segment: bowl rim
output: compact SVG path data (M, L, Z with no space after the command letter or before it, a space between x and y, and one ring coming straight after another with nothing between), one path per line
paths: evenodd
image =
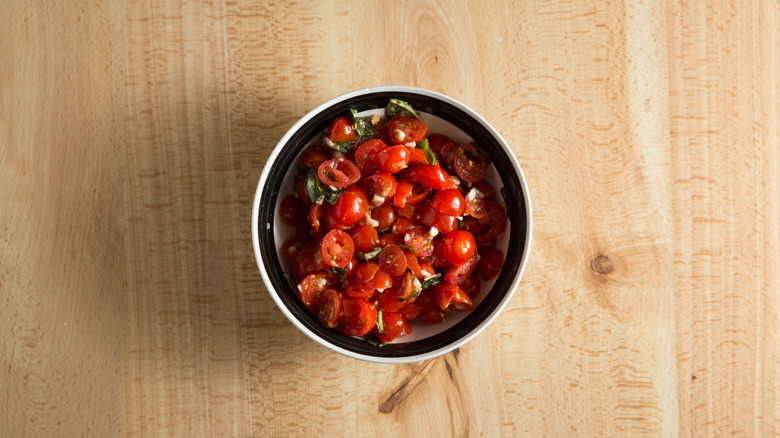
M498 317L514 294L525 270L530 253L532 240L533 218L530 195L524 174L515 155L504 139L492 125L474 110L459 101L437 92L415 87L390 85L363 88L351 91L332 98L309 111L287 130L274 147L266 161L257 185L253 202L251 225L252 241L256 264L268 291L277 306L289 321L305 335L319 344L333 351L352 358L377 363L407 363L427 360L447 353L465 344L480 333ZM288 141L303 125L322 111L338 103L360 96L381 92L422 94L445 102L458 108L472 117L486 128L508 155L519 180L525 206L526 232L520 264L505 296L493 310L473 329L465 335L437 349L423 353L406 356L388 357L375 356L353 352L332 343L309 330L290 310L283 302L266 271L261 252L259 237L259 219L261 198L271 167Z

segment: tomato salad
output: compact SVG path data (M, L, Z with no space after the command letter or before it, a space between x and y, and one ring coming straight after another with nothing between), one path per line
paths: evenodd
M392 99L385 109L385 116L359 117L356 111L333 120L320 144L301 153L295 193L282 199L279 212L282 222L296 228L296 237L283 242L281 253L292 265L293 277L302 303L317 316L323 326L336 329L350 336L364 336L375 345L382 345L412 332L411 319L439 324L448 312L466 312L473 309L473 300L480 292L481 281L490 281L498 275L504 262L504 253L496 247L496 238L506 227L505 207L497 200L495 188L484 179L490 163L488 155L474 143L458 144L446 136L427 132L428 128L408 102Z

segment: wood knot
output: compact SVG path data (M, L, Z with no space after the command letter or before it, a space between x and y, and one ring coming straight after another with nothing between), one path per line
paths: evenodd
M611 259L604 255L600 255L591 260L591 269L596 272L600 274L607 274L614 270L614 265Z

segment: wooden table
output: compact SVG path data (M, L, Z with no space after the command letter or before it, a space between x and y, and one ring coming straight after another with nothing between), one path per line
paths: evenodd
M348 436L371 437L402 436L780 436L780 13L776 2L534 1L512 2L288 2L10 1L0 5L0 325L0 436L188 436ZM321 102L349 90L380 84L413 85L445 93L481 112L508 140L526 173L534 205L534 245L526 273L508 307L489 328L457 352L423 363L393 366L358 362L323 349L296 330L270 300L254 262L250 239L250 209L256 182L273 145L298 118Z

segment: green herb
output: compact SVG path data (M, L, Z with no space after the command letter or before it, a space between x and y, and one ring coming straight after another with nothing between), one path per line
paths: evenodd
M407 301L412 299L418 296L420 293L422 289L418 289L420 290L415 290L411 296L405 299L401 299L400 301Z
M419 141L416 146L423 151L430 165L437 165L435 154L429 147L429 141L426 139Z
M357 141L351 142L335 142L326 136L321 139L323 143L330 148L337 151L345 154L351 152L355 145Z
M343 280L346 275L347 271L347 269L345 268L341 268L331 267L330 266L329 271L340 280Z
M465 224L465 221L462 219L460 219L458 223L458 225L457 229L459 230L463 228Z
M402 244L397 246L400 246L398 247L404 250L408 250L412 252L412 253L416 255L416 250L411 246Z
M367 343L368 341L370 344L380 348L387 344L386 342L371 339L367 339Z
M309 171L306 176L306 186L307 192L312 202L315 203L320 204L325 201L333 205L344 190L338 189L334 190L322 182L318 177L317 170L312 168Z
M380 235L381 235L390 231L390 227L387 228L379 230L377 230L377 234Z
M507 192L506 187L501 187L500 192L501 195L504 201L505 203L507 199Z
M425 289L435 285L439 283L440 281L441 273L437 273L424 281L421 286L421 289Z
M358 254L358 258L363 261L372 260L370 259L376 258L381 251L381 248L377 247L377 248L370 252L366 253L360 253Z
M390 119L397 114L401 115L408 118L419 119L420 117L419 112L414 109L409 103L398 99L391 99L385 109L385 115L387 119Z
M382 310L378 308L377 313L376 322L376 326L378 333L384 334L388 334L387 333L384 329L383 325Z
M486 162L488 165L492 164L491 157L487 150L482 147L479 144L475 143L473 144L477 147L477 152L485 158Z
M376 134L376 132L368 121L368 118L362 118L357 116L357 110L353 109L350 109L350 114L352 115L353 123L353 128L360 138L368 137Z

